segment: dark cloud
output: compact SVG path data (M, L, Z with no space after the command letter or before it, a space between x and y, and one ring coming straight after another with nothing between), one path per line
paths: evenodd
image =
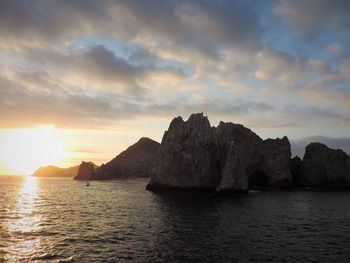
M92 28L93 24L99 25L100 18L108 19L106 11L106 1L75 1L40 1L14 0L12 1L0 1L0 39L5 42L7 41L11 45L19 45L30 46L49 42L51 44L58 44L68 40L69 38L78 36L84 33L88 33Z
M142 94L144 90L140 83L153 74L160 74L165 73L174 77L179 78L185 77L183 70L172 66L158 66L157 63L161 61L151 60L145 65L138 63L133 63L121 57L117 57L114 52L101 45L85 49L72 50L63 54L60 50L38 49L29 49L21 55L38 67L50 72L55 71L55 74L59 72L58 76L62 78L72 78L71 82L75 82L76 85L91 85L91 82L104 89L111 89L123 91L132 95L138 95ZM139 62L140 54L134 54L134 61ZM33 73L23 72L16 72L20 75L28 75ZM35 72L35 66L34 69L27 69ZM36 76L41 74L34 73Z
M324 31L333 30L349 28L350 24L349 18L350 10L350 2L346 0L295 0L291 1L285 0L280 0L275 9L276 13L291 23L299 31L307 33L323 32Z
M53 87L50 86L52 81L49 75L42 75L40 82L43 87L33 89L25 85L32 79L36 79L35 75L23 74L23 84L17 84L22 81L13 81L5 77L0 78L0 91L2 96L0 98L0 122L1 127L24 127L33 124L40 124L51 123L58 126L65 127L105 127L113 123L137 117L162 117L171 118L175 114L189 115L193 112L198 112L202 111L214 115L246 116L254 115L258 112L270 111L274 108L266 103L251 101L233 101L229 104L224 104L218 101L198 102L190 102L180 97L175 97L170 100L161 102L153 98L143 98L136 101L132 99L115 92L104 92L95 93L88 90L79 90L68 88L58 83Z
M225 0L218 2L205 0L201 1L164 1L160 0L152 1L38 1L15 0L13 1L1 1L0 12L0 29L2 41L9 41L9 45L13 44L25 46L41 42L57 45L73 38L87 34L112 36L126 40L145 41L149 44L154 43L165 49L181 47L187 49L191 48L195 52L199 51L203 54L216 54L222 46L236 45L242 48L258 48L261 32L258 17L259 13L252 8L254 2L234 1Z
M3 59L0 63L0 105L2 126L22 126L38 123L54 123L62 126L103 125L123 119L141 116L171 117L201 111L216 115L242 119L251 127L305 127L309 125L349 125L349 87L350 64L347 60L348 52L343 37L349 35L347 28L349 9L349 1L305 0L288 1L194 0L114 1L70 0L44 1L14 0L0 2L0 51ZM284 22L276 25L283 33L266 34L271 22L282 18L297 31L302 31L305 35L320 34L326 40L320 45L314 45L310 38L298 38ZM300 46L312 46L312 52L300 52ZM204 100L194 98L196 94L203 95Z

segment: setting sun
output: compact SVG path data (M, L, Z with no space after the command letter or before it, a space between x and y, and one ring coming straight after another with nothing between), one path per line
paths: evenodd
M28 129L14 129L9 131L2 135L0 143L1 144L0 153L0 162L9 173L21 175L31 175L35 170L41 166L50 164L55 165L61 165L63 159L66 155L66 153L63 141L57 129L51 126L39 126L39 127Z

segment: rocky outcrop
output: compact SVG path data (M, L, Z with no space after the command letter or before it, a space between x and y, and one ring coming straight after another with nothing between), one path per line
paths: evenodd
M74 180L92 180L94 179L96 175L96 171L97 167L93 162L84 162L84 161L80 164L77 175L74 178Z
M185 123L181 117L173 119L169 127L168 131L165 132L161 145L157 154L152 176L149 187L156 188L197 189L199 190L214 189L219 182L219 177L216 160L218 160L217 140L215 136L208 120L194 115L192 115Z
M261 152L261 158L258 166L258 170L263 172L266 176L266 186L281 188L289 188L293 187L293 180L290 171L290 167L291 147L288 139L285 135L282 139L268 139L264 141L260 148Z
M75 166L67 168L62 168L50 165L48 166L40 167L40 168L36 170L33 174L33 176L44 177L67 177L72 178L77 174L79 166Z
M320 143L311 143L306 147L301 169L300 185L304 187L326 188L333 189L350 189L350 158L343 150L336 150L329 148L325 145Z
M118 155L113 159L107 163L97 167L92 163L84 162L80 165L78 175L73 179L80 180L99 180L114 179L135 178L150 177L153 164L155 156L159 148L159 143L148 138L141 138L138 142L129 147L124 151Z
M220 181L217 190L221 192L229 192L233 191L235 192L246 191L248 188L250 175L255 171L256 164L259 160L259 153L257 150L263 142L262 139L249 129L239 124L228 123L220 122L217 128L214 128L218 143L216 146L220 153L219 160L218 159L219 167Z
M146 189L153 190L174 189L181 190L198 191L245 192L250 186L265 187L291 187L292 181L289 166L290 154L290 145L287 138L272 140L273 139L263 140L248 128L238 124L221 122L217 127L211 127L208 119L201 114L192 114L186 122L180 117L174 119L165 133L155 161L152 176Z

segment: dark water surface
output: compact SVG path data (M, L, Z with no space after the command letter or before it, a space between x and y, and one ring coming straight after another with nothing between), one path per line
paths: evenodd
M88 187L82 182L78 182L67 179L57 179L26 177L0 177L0 262L21 262L26 261L51 262L350 262L350 192L254 192L246 197L229 198L206 195L173 194L157 195L144 190L146 181L142 180L94 182Z

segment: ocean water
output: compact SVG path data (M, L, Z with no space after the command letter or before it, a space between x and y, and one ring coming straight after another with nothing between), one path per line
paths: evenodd
M0 262L350 262L350 192L317 192L307 191L285 192L251 192L248 196L234 197L223 197L177 193L157 195L145 190L146 180L138 180L99 182L92 182L88 187L82 182L73 181L69 179L22 177L0 177Z

